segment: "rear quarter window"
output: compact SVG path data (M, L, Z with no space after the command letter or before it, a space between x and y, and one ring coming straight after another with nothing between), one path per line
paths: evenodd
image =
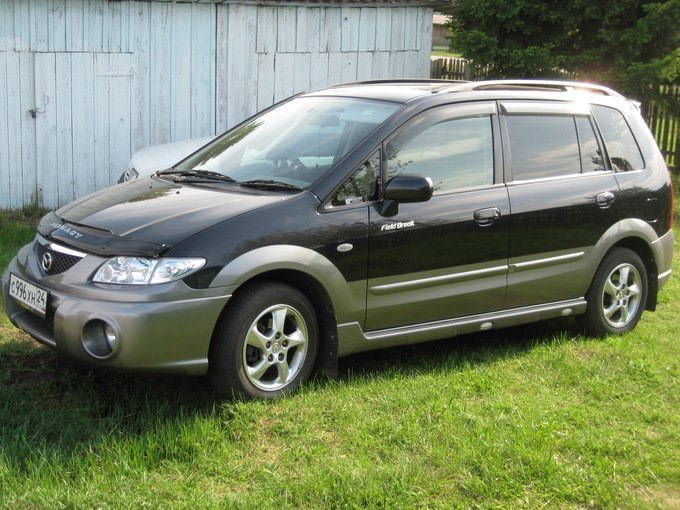
M622 113L615 109L608 107L597 105L592 105L592 110L603 138L610 159L613 167L617 171L625 171L636 170L644 168L644 161L637 143Z

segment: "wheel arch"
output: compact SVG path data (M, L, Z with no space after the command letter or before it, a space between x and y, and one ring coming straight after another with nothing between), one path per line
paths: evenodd
M253 284L269 281L275 281L285 283L295 288L301 292L309 299L317 318L319 330L319 342L315 367L318 372L332 378L337 377L338 343L337 323L332 302L326 290L320 282L308 274L295 269L277 269L263 272L254 276L242 284L234 293L232 297L237 295L245 288ZM227 303L225 310L229 307Z
M350 285L332 262L317 252L304 247L287 245L275 245L260 248L250 251L238 257L225 266L214 279L211 286L231 286L235 289L230 300L221 313L221 317L228 313L230 302L252 284L264 281L279 281L292 286L302 292L310 301L317 317L319 328L319 346L316 363L316 370L330 377L337 376L337 362L339 349L337 323L347 321L363 321L365 302L365 282L358 285ZM214 332L211 344L216 336Z
M649 243L640 237L630 236L622 238L610 247L607 253L611 252L615 248L620 247L629 249L637 254L642 260L645 266L647 277L648 292L646 301L644 305L645 310L653 311L656 309L658 289L658 271L655 257Z
M591 283L598 269L608 254L617 247L627 248L636 253L642 260L646 269L648 284L648 291L644 309L652 312L656 309L658 289L658 268L657 259L662 255L655 251L654 242L659 239L655 231L648 223L636 218L627 218L614 225L603 235L598 244L597 250L600 254L591 276Z

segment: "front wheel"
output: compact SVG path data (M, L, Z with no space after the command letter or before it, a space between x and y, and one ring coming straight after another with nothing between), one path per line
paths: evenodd
M311 374L318 349L318 325L314 310L308 299L294 287L278 282L261 282L244 289L229 305L218 323L210 353L209 374L214 385L221 394L231 397L271 399L293 391Z
M587 333L597 336L601 336L611 333L619 334L633 329L641 317L646 302L648 289L647 274L644 263L636 253L626 248L614 248L605 258L600 265L586 296L588 304L586 311L579 319L580 323Z

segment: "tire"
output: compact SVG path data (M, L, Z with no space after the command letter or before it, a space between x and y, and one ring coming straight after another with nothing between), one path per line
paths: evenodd
M302 293L292 286L278 282L263 281L245 288L233 298L219 320L213 338L209 360L209 375L216 390L225 397L248 399L272 399L297 390L301 383L308 379L314 366L318 349L318 322L312 305Z
M586 295L588 305L585 313L578 317L579 323L587 333L595 336L603 336L607 334L621 334L633 329L641 318L647 298L648 284L646 267L640 257L630 249L624 248L614 248L606 256L600 265Z

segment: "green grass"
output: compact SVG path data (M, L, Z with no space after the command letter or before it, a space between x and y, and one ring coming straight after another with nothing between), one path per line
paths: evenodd
M452 52L448 47L444 46L434 46L431 52L432 56L442 57L455 58L461 58L462 56L461 54L456 52Z
M92 370L65 362L12 327L3 312L0 316L0 509L108 508L568 508L680 509L680 253L677 249L673 277L660 296L659 310L646 315L633 333L599 340L579 336L568 319L461 337L450 340L353 356L341 361L339 380L315 380L298 394L272 403L219 401L205 378L136 376ZM0 215L3 265L22 243L33 237L30 221Z

